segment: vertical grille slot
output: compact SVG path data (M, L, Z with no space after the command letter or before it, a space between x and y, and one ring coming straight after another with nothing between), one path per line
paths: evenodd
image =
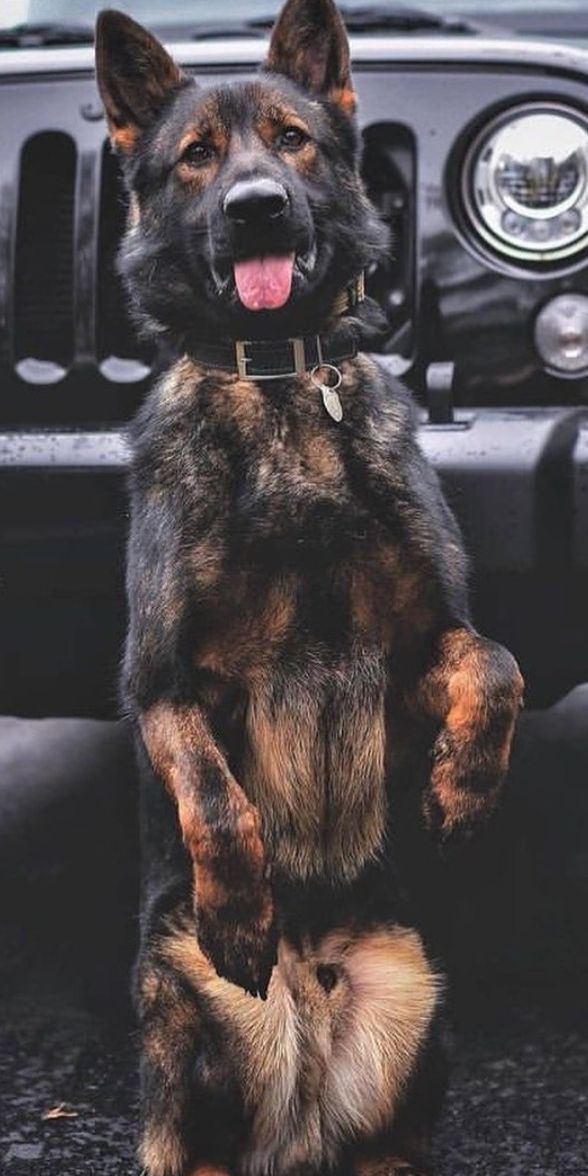
M127 297L116 269L116 255L125 228L128 200L118 160L110 148L109 143L105 143L102 156L98 245L98 316L97 341L98 357L102 373L108 378L123 382L139 380L145 377L150 357L147 350L139 343L127 309Z
M384 350L410 357L414 349L415 297L415 229L416 149L413 135L409 128L397 123L379 123L368 126L364 132L363 176L370 197L389 226L391 233L391 248L389 256L380 263L368 277L368 292L379 301L388 318L389 334Z
M61 378L73 359L73 311L74 307L73 262L74 203L76 170L76 148L72 139L62 132L47 132L32 136L22 149L16 239L14 301L15 342L14 346L17 368L26 380L45 383Z

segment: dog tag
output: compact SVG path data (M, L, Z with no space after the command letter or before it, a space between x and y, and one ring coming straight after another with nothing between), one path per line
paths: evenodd
M311 373L311 378L316 387L319 389L324 407L329 416L337 423L340 423L343 418L343 410L341 401L337 390L342 382L342 376L338 368L333 365L327 364L321 364L314 368ZM323 382L319 377L317 373L326 371L334 373L334 382L330 385Z
M323 404L330 417L337 423L341 422L343 415L343 411L340 398L336 389L321 383L320 388Z

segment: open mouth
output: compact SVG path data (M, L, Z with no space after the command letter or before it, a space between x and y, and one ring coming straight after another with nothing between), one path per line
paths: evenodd
M250 311L277 310L285 306L289 301L294 286L308 280L316 267L317 257L316 245L313 245L305 254L297 254L293 251L282 254L264 255L234 262L229 272L222 276L214 267L213 274L219 293L226 294L233 290L242 306Z
M237 294L242 304L249 310L253 311L278 309L284 306L290 298L292 287L295 254L293 252L285 255L253 258L244 261L234 262L234 275Z

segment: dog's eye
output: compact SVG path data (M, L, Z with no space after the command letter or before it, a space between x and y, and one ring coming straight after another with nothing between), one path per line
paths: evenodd
M308 141L309 137L302 129L296 126L286 126L280 133L278 140L278 145L280 149L291 150L296 150L302 147Z
M195 167L200 166L209 162L213 156L213 147L205 142L193 142L186 148L181 157L181 162Z

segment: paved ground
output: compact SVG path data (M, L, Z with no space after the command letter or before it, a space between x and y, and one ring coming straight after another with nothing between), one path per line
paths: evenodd
M132 1024L123 1006L136 926L136 847L131 758L124 731L106 724L22 724L0 719L0 1173L6 1176L139 1176L134 1157L136 1122L136 1053ZM489 838L476 840L467 859L451 871L440 905L450 916L447 928L456 966L467 964L463 987L453 990L454 1052L452 1086L438 1134L436 1176L588 1176L588 790L588 686L547 713L524 716L503 819ZM44 1118L62 1105L76 1117ZM471 976L485 977L486 991Z
M452 1088L437 1139L439 1176L587 1176L588 1164L588 984L571 987L563 986L543 994L507 989L479 1003L463 1017L456 1035Z
M498 992L462 1002L456 1025L452 1087L437 1140L437 1176L584 1176L588 1170L588 985L560 985L540 993L517 987L504 987ZM90 1019L86 1014L47 1008L40 1010L11 1004L3 1008L0 1035L0 1172L15 1176L139 1176L133 1155L136 1114L136 1060L132 1029ZM77 1117L45 1120L43 1115L62 1104Z

